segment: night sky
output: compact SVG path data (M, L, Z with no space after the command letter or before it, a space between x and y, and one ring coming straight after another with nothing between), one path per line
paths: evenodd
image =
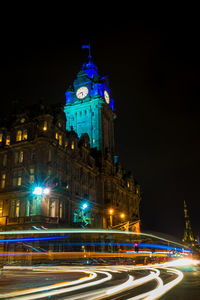
M199 188L200 151L199 132L200 128L199 115L200 52L199 39L199 22L197 17L186 10L184 14L169 14L152 17L140 16L135 13L123 18L116 17L116 19L106 18L106 12L101 18L90 15L84 20L77 17L68 21L63 17L69 15L70 11L64 13L58 20L53 13L47 17L43 14L23 17L9 13L1 25L1 64L0 68L1 84L1 103L3 103L3 112L8 111L13 100L22 99L29 103L34 103L42 98L47 99L50 103L65 102L65 91L75 78L87 56L87 50L81 50L81 45L90 43L93 61L97 65L100 75L106 75L110 82L111 96L115 101L115 109L117 117L115 124L116 146L116 151L120 158L122 165L132 171L135 178L141 186L142 194L141 211L142 229L170 234L182 238L184 229L183 208L183 200L187 202L193 230L195 234L200 231L199 220L200 205Z

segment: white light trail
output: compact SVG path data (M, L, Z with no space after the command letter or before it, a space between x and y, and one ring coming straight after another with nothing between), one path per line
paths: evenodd
M147 268L150 270L150 274L141 278L134 280L133 276L129 275L128 280L122 284L111 287L105 288L95 291L84 293L84 300L93 300L98 298L99 299L100 299L106 296L110 296L138 286L146 283L154 279L157 279L160 274L160 271L156 269L152 268ZM83 298L83 294L82 294L74 296L74 299L81 299ZM70 297L66 297L65 300L70 299L72 299Z
M21 298L17 297L11 298L14 300L26 300L41 299L47 297L59 295L61 294L79 290L85 288L86 288L104 283L105 282L112 279L112 275L107 272L98 272L106 275L106 277L89 283L85 283L77 286L65 288L61 288L56 290L39 293L32 295L28 295L20 297Z
M137 286L142 285L152 280L156 280L157 285L154 289L131 298L128 300L140 300L138 299L153 300L159 298L180 282L183 278L183 273L179 270L168 268L173 267L198 264L200 262L190 259L185 258L183 259L179 259L169 262L157 265L139 266L111 266L103 268L90 267L86 269L83 267L67 267L67 271L65 267L60 266L56 267L14 267L17 269L28 269L34 271L41 271L71 272L81 272L90 274L90 277L80 279L69 282L64 282L47 286L8 293L0 296L1 299L6 299L11 296L13 300L17 299L24 300L41 299L45 297L66 294L69 292L77 292L73 297L73 299L83 299L91 300L107 296L109 296L132 289ZM137 270L146 270L150 271L150 274L134 280L133 276L128 274L128 279L124 282L120 284L108 287L101 286L97 289L94 289L88 292L79 291L83 289L103 284L112 279L112 273L118 273L130 271L134 271ZM175 279L166 284L163 284L163 280L160 276L160 268L168 272L178 275ZM104 274L106 277L99 279L95 279L98 273ZM72 299L71 296L66 295L66 299Z
M180 282L183 278L183 274L181 271L173 269L167 269L169 268L165 269L169 272L170 272L174 273L178 275L177 278L164 285L162 280L160 277L154 278L157 280L158 284L156 288L150 291L139 295L128 299L129 300L141 300L139 299L148 300L153 300L157 299L162 296L166 293L172 288Z
M48 234L68 233L72 233L76 234L77 233L86 234L90 233L91 234L95 233L104 234L111 234L132 235L145 236L158 239L163 241L172 243L173 244L178 245L184 248L185 246L182 244L177 242L171 241L167 239L151 234L145 233L140 232L140 233L128 231L115 230L91 229L71 229L67 228L65 229L44 229L46 230L41 229L37 231L35 230L26 230L8 231L4 231L0 232L0 235L9 235L28 234Z
M98 275L94 272L85 271L81 270L77 270L75 271L92 275L88 277L83 277L83 278L72 281L68 281L54 284L42 287L29 289L18 291L2 294L0 295L0 299L4 299L10 297L14 297L18 296L27 295L33 293L39 292L47 290L52 290L56 288L59 288L68 286L81 284L81 283L95 279L97 276ZM42 268L44 269L38 268L37 271L45 271L43 272L50 271L55 271L48 268ZM14 268L20 270L20 267L16 267ZM36 268L32 268L32 270L36 270ZM27 298L19 298L22 299L29 299ZM30 269L29 270L31 269L27 267L26 269ZM72 272L74 271L70 271L68 272ZM21 268L24 269L24 267Z

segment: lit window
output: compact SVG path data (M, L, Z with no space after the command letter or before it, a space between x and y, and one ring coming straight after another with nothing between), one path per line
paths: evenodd
M23 155L24 157L23 151L19 151L21 152L15 152L15 164L22 163L23 161Z
M0 142L4 141L3 140L3 135L4 134L0 133Z
M61 147L62 143L62 135L59 135L59 144Z
M22 138L23 140L27 140L28 136L27 129L25 129L24 131L23 129L23 134Z
M49 216L51 217L55 217L55 200L51 200L50 202L49 211Z
M33 214L33 201L27 200L26 207L26 216L32 216Z
M19 130L18 129L16 137L16 141L21 141L22 139L22 132L23 131Z
M0 200L0 216L4 215L3 214L3 200Z
M6 145L10 145L10 137L9 134L6 138Z
M63 207L62 202L60 202L59 207L59 217L62 218L63 212Z
M20 151L19 154L19 163L22 163L23 161L23 151Z
M128 181L127 185L128 189L130 187L130 183Z
M59 136L57 132L56 131L55 137L58 141L59 137Z
M74 142L75 141L72 141L71 146L72 151L75 147Z
M2 189L5 188L6 178L6 174L4 174L6 173L2 174L1 181L1 187Z
M30 183L34 183L34 170L32 167L30 170L30 176L29 181Z
M16 200L16 204L15 213L15 217L19 217L20 211L20 201L18 200Z
M17 185L20 186L21 186L22 182L22 177L19 175L17 179Z
M43 131L47 131L47 121L44 121L43 127Z
M20 200L11 200L10 205L10 217L19 217L20 213Z

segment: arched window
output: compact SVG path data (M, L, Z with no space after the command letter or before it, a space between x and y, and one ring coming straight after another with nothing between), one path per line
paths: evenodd
M59 135L58 141L59 139L59 144L61 147L62 143L62 135Z
M6 144L7 146L10 145L10 135L7 135L6 140Z
M27 129L24 129L23 132L22 138L23 140L27 140L28 136Z
M6 179L6 175L4 172L1 177L1 187L2 189L5 188Z
M16 137L16 141L21 141L22 139L22 132L23 131L19 130L18 129Z
M44 121L43 127L43 131L47 131L48 127L47 126L47 121Z

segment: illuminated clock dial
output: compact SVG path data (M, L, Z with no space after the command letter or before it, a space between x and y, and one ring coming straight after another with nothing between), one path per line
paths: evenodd
M87 87L81 87L77 90L76 95L76 96L78 99L82 99L86 97L88 93L89 92Z
M110 98L108 93L105 89L104 94L104 98L107 104L109 104L110 100Z

